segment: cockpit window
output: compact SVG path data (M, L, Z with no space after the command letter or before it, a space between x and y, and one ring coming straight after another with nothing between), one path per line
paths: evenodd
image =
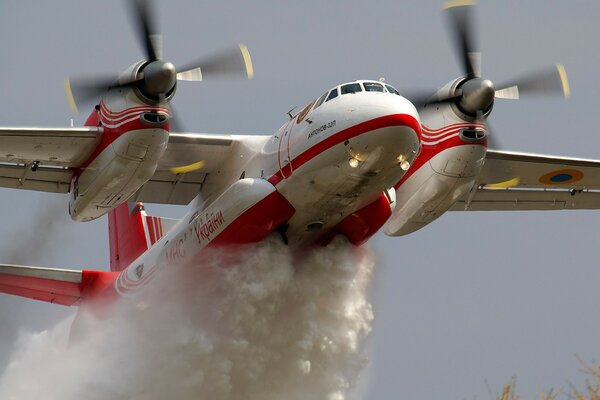
M336 88L332 89L327 98L326 101L328 101L338 96L338 90L339 89Z
M363 82L364 87L366 92L384 92L383 85L379 84L381 83L371 82Z
M318 99L314 107L314 109L318 108L325 100L328 94L328 92L326 92Z
M352 94L354 93L361 92L362 90L361 85L358 83L352 83L341 86L341 93L342 95L350 93Z
M396 89L391 86L386 84L385 86L388 91L393 94L400 95L400 94Z

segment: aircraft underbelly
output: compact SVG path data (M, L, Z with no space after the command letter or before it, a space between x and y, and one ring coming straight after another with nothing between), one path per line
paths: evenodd
M407 158L411 163L418 147L418 138L412 129L405 127L388 127L371 131L334 146L292 171L291 176L281 182L277 187L297 211L288 223L287 236L291 244L314 240L333 228L347 216L376 200L379 196L406 172L400 166L398 159L399 155L408 155Z

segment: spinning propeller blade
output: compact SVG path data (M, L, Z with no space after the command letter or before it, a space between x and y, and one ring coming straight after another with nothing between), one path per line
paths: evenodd
M558 65L539 71L524 78L512 80L502 85L497 89L491 80L483 78L481 74L481 54L476 48L476 36L474 32L473 13L475 2L468 0L457 0L447 2L443 7L448 17L451 34L454 39L457 56L462 66L463 76L449 93L442 94L418 93L406 96L419 108L437 104L454 103L466 119L487 124L487 118L491 111L495 98L514 99L536 95L560 95L568 98L570 93L567 76L563 65ZM492 145L494 139L490 136L487 143L492 147L497 147Z
M133 0L129 2L131 10L130 15L137 27L137 32L138 38L143 46L146 58L150 62L162 59L162 37L158 32L157 25L154 18L156 7L153 0Z
M178 167L174 167L170 168L170 172L176 175L194 171L198 170L204 167L205 163L203 160L187 165Z
M137 71L137 76L126 81L120 80L118 75L102 77L84 78L68 78L65 82L65 90L68 102L73 110L77 112L78 104L96 100L111 88L136 87L142 95L142 101L153 104L167 104L171 99L175 92L177 80L200 81L215 77L244 77L249 79L253 78L253 69L251 60L248 50L245 45L240 45L234 49L221 52L212 57L201 59L177 69L175 65L163 59L162 40L155 21L156 9L153 0L130 0L130 9L133 23L136 27L136 34L144 50L145 58Z
M208 58L200 59L194 62L179 68L180 72L176 75L178 80L193 81L202 81L207 78L220 77L245 77L251 80L254 73L251 58L248 50L245 45L241 44L235 48L227 50Z
M78 104L83 104L95 100L103 95L107 90L111 88L126 87L134 85L137 81L119 82L119 76L115 74L113 75L87 77L67 77L64 82L64 86L65 92L69 106L74 112L78 113Z
M530 76L500 85L501 89L496 89L495 98L512 99L517 99L531 95L551 95L556 94L561 95L567 98L570 96L570 88L564 65L558 64L554 66L538 72Z
M461 62L466 78L481 77L481 53L475 50L475 37L472 31L473 27L472 8L475 2L466 0L459 0L455 1L450 1L441 6L447 11L455 41L455 45L458 50L458 56Z

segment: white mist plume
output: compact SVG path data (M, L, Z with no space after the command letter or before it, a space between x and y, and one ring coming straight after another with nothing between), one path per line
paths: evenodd
M69 241L69 227L70 219L66 213L67 199L60 195L49 195L36 201L35 199L26 202L25 208L31 219L28 223L12 226L0 233L0 263L14 264L37 265L48 266L48 255L56 251L58 244L63 244ZM36 317L41 324L47 320L43 311L25 314L24 308L20 304L12 300L10 310L4 301L0 306L0 376L7 362L10 351L9 347L16 339L23 324L31 321ZM2 298L9 296L1 294ZM20 305L15 307L15 303Z
M26 250L21 246L16 246L14 240L7 240L0 243L1 254L3 263L25 264L31 265L37 263L43 262L52 245L56 243L56 236L62 234L62 232L68 228L69 218L64 216L67 203L65 198L50 197L36 204L32 209L32 224L28 226L19 226L9 232L10 238L18 238L18 242L27 244Z
M22 335L10 364L0 379L0 398L5 399L183 399L272 399L301 400L310 399L343 400L350 389L354 387L366 361L363 344L371 328L372 315L369 294L373 262L369 252L352 247L343 239L335 240L329 247L311 250L299 260L276 238L234 252L208 251L200 267L190 268L184 273L175 267L164 271L145 292L157 294L147 298L121 302L113 311L113 317L102 321L86 316L77 322L86 327L79 340L66 347L68 320L48 332Z

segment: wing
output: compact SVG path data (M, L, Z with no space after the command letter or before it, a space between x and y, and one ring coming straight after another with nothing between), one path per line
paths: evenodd
M207 175L220 171L241 147L250 148L256 148L256 143L261 143L268 136L254 135L234 135L190 133L171 133L166 151L160 160L156 172L148 182L140 188L132 200L153 203L187 205L197 196ZM174 172L171 168L179 168L179 172Z
M100 141L103 129L95 127L73 128L28 128L0 128L0 187L23 189L63 193L68 191L73 168L79 167L92 153ZM40 165L34 172L31 167L34 162Z
M485 164L477 180L478 185L467 197L460 200L451 209L457 211L529 210L588 209L600 209L600 160L590 160L511 152L490 151L487 152Z
M67 306L79 305L82 299L102 293L112 285L118 273L99 271L81 271L62 269L10 265L9 265L0 265L0 293L4 293Z
M101 127L84 127L82 128L0 128L0 187L23 189L62 193L68 192L74 168L78 167L89 158L100 142L103 132ZM268 136L185 133L170 133L168 146L152 178L138 190L133 200L154 203L187 205L199 192L207 174L218 171L229 160L235 148L252 147ZM172 173L174 167L183 167L180 172ZM35 171L31 168L34 163L39 164Z

